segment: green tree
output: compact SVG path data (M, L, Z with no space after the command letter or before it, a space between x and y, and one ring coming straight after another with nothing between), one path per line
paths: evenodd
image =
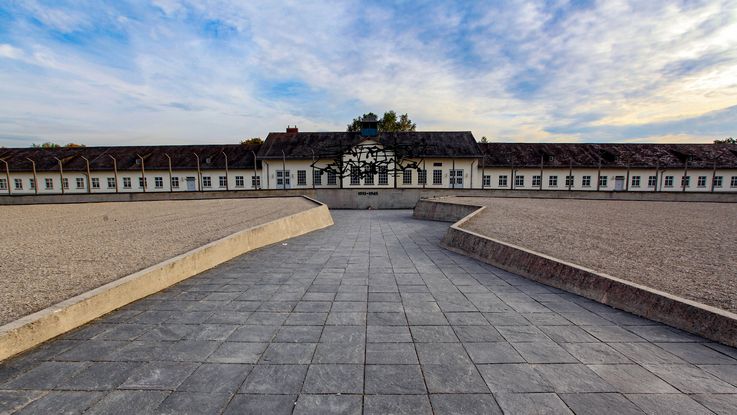
M262 144L263 142L263 140L262 139L258 137L253 137L255 138L246 139L240 142L244 145L253 144Z
M64 146L66 148L82 148L87 147L83 144L73 143L69 143Z
M416 124L412 122L407 113L399 115L393 110L391 110L384 113L383 117L378 119L378 128L380 132L414 131L416 130ZM368 116L373 116L378 118L375 113L370 112L359 117L354 118L350 124L348 124L347 129L348 132L359 132L361 129L361 120Z
M51 142L45 142L41 144L32 144L31 148L51 149L55 148L59 148L62 147L58 144Z
M718 139L713 142L716 144L737 144L737 139L731 137L720 140Z

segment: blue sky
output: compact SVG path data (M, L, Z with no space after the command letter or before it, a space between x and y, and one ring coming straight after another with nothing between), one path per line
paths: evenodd
M191 143L226 143L283 130L287 124L297 124L301 130L341 130L358 114L392 109L408 113L421 130L471 130L477 138L485 136L494 141L625 142L708 142L737 134L737 0L709 1L600 1L575 0L466 2L448 1L239 1L235 0L73 1L11 1L0 2L0 146L24 146L45 141L84 143L88 145Z

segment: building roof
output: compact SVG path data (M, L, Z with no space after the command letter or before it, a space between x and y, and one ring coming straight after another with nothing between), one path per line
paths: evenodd
M575 167L613 167L624 168L628 166L653 168L657 167L682 168L687 165L691 168L713 168L714 166L722 168L737 168L737 145L733 144L596 144L571 143L478 143L483 155L481 165L488 167L538 166L542 163L548 167L567 167L571 165Z
M311 159L314 151L315 158L334 158L358 144L367 139L375 140L390 147L410 147L416 150L417 157L454 157L461 158L482 156L478 146L471 132L381 132L375 137L364 137L358 132L298 132L294 133L272 132L267 137L259 152L259 158L268 159Z
M225 169L225 155L227 155L228 167L236 169L254 169L254 154L259 148L259 144L227 144L225 145L191 145L147 146L94 147L58 148L0 148L0 159L6 160L11 171L32 171L32 164L28 159L35 161L37 171L59 171L59 163L57 159L61 160L64 171L86 171L86 162L84 158L88 158L91 171L113 170L113 157L119 171L140 170L141 166L137 162L139 154L144 160L144 168L152 170L167 170L169 165L166 155L171 156L172 170L197 170L197 161L195 154L199 156L201 170ZM4 169L4 165L0 165L0 170ZM259 160L257 167L261 168Z

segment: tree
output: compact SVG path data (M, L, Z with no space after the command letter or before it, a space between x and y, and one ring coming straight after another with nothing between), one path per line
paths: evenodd
M82 148L87 147L83 144L73 143L69 143L64 146L66 148Z
M398 117L396 112L393 110L384 113L383 117L378 120L378 128L380 132L416 131L416 124L412 122L407 113L403 114ZM370 112L354 119L352 121L347 127L347 132L357 132L361 131L361 120L368 116L373 116L378 118L375 113Z
M254 144L263 144L263 140L262 139L258 137L253 137L255 138L252 138L241 141L241 144L245 145Z
M480 139L480 143L488 143L489 141L487 137L486 136L482 136L481 141Z
M58 144L51 142L45 142L41 144L32 144L31 148L51 149L55 148L59 148L62 147Z
M731 137L720 140L718 139L714 140L714 144L737 144L737 139Z

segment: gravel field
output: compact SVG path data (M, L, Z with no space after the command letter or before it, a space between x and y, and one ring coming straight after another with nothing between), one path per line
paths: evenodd
M19 206L0 206L0 289L0 324L3 324L205 244L241 230L314 207L314 203L302 198L262 198L246 199L72 204Z
M609 201L505 198L463 198L443 198L448 201L489 206L486 210L465 224L464 228L504 241L512 243L630 281L733 312L737 311L737 204L718 203Z

